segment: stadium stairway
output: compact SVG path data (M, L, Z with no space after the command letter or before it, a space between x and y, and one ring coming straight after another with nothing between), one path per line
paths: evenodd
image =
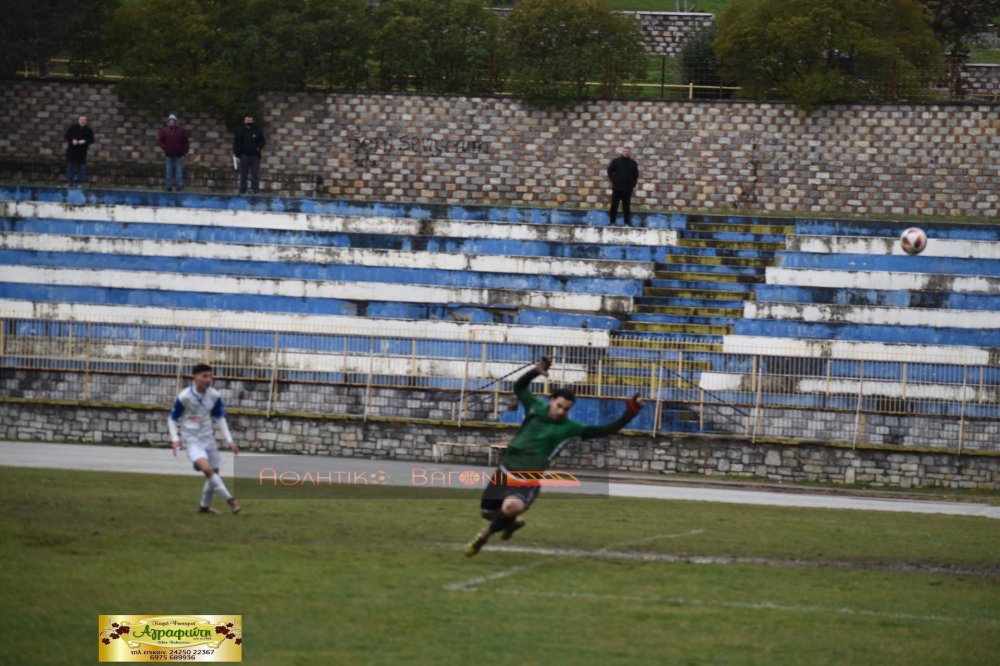
M681 391L698 386L702 372L711 370L718 361L716 352L722 351L723 337L732 332L737 320L742 318L744 304L753 300L758 286L764 282L767 267L773 265L776 252L784 248L787 235L796 229L785 220L712 216L691 216L685 228L679 230L677 246L667 248L663 261L656 263L654 276L645 281L643 292L635 301L635 308L616 336L618 344L609 351L604 380L616 384L640 387L660 385L669 398L672 388ZM662 429L672 431L693 431L705 428L698 415L682 405L663 408ZM663 376L650 378L649 360L656 360Z

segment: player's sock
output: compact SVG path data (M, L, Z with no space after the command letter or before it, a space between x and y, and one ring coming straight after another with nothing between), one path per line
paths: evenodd
M514 524L516 517L508 516L501 511L497 513L489 528L489 533L491 534L504 531Z
M210 480L206 479L203 488L203 492L200 504L200 508L210 508L214 497L215 490Z
M227 501L231 500L233 496L232 495L226 486L220 474L216 473L209 479L216 493L217 492Z
M521 529L526 524L524 520L517 518L503 531L501 538L503 540L509 540L517 530Z

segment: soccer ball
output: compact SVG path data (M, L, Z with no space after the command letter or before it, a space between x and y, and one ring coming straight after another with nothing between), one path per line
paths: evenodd
M905 230L900 237L900 244L903 250L907 253L913 255L919 254L926 248L927 242L927 237L925 232L921 228L912 227Z

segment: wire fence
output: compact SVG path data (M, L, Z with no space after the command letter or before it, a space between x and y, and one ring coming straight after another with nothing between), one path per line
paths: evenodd
M0 325L3 393L6 399L79 401L118 405L169 404L196 362L215 366L217 381L231 408L277 413L334 415L426 421L518 423L520 418L510 392L517 377L543 355L553 358L553 371L534 389L543 396L555 385L572 388L578 397L573 416L584 422L610 421L621 412L621 399L639 391L650 405L630 426L638 430L932 448L966 451L1000 451L1000 366L986 355L971 352L966 359L909 353L906 360L881 360L874 355L837 358L723 352L710 346L614 337L567 345L565 340L529 336L521 341L502 341L494 334L470 329L461 335L437 336L430 329L408 336L374 328L349 333L255 330L253 325L208 328L5 318Z

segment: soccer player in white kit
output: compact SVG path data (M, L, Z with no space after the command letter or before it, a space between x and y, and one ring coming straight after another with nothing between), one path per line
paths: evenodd
M168 425L175 457L179 448L184 448L195 469L203 473L206 477L199 509L201 513L217 514L211 506L216 491L226 500L234 514L242 509L226 486L219 472L221 463L214 432L214 424L218 423L224 438L234 454L238 454L238 448L229 430L221 397L218 391L211 387L213 379L213 369L208 364L196 364L192 370L192 384L178 394L168 420Z

